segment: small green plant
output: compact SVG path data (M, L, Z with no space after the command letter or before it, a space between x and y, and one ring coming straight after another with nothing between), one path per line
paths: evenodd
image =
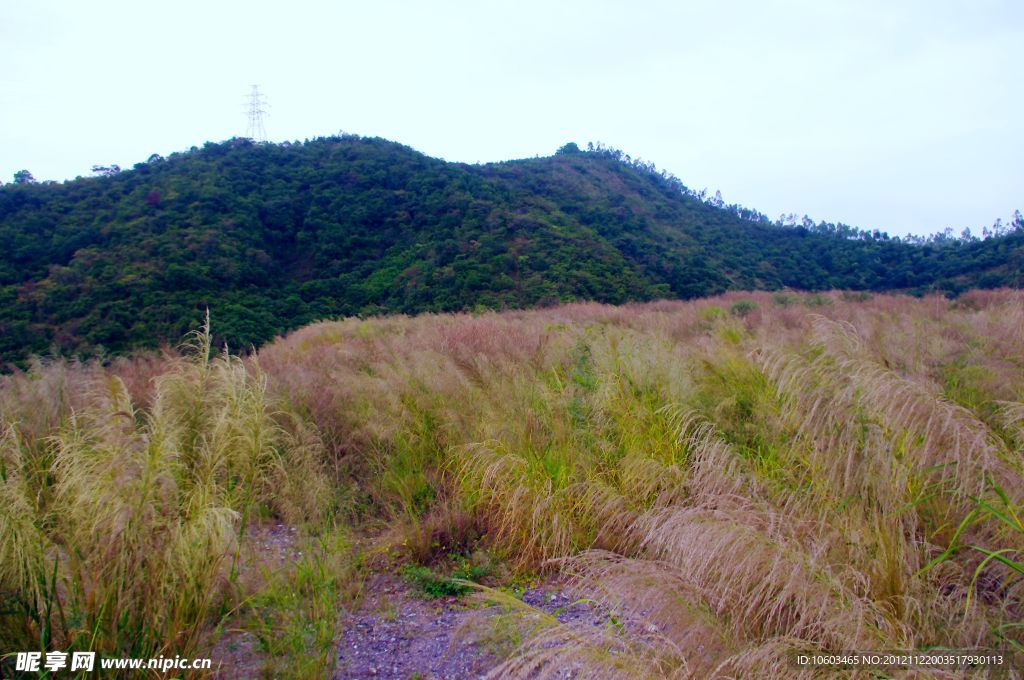
M990 563L996 562L1006 566L1016 579L1024 578L1024 564L1019 557L1022 551L1017 548L1008 547L995 549L961 541L961 537L970 526L987 522L992 522L995 529L1002 529L1018 541L1024 536L1024 508L1014 502L1000 486L994 484L993 489L996 498L990 500L975 498L973 508L961 522L945 551L931 561L921 572L927 572L939 564L950 559L957 553L966 549L975 551L985 556L974 570L965 601L965 610L969 610L973 598L978 587L979 579ZM1001 634L1004 629L1024 627L1024 622L1012 622L1003 625L995 631L998 636L1019 650L1024 651L1024 646L1019 641Z
M591 392L595 390L599 383L599 379L594 367L591 348L584 340L580 339L577 343L574 349L574 359L570 377L573 383L579 387L585 392Z
M743 299L737 301L731 305L730 310L731 315L739 317L745 317L757 309L758 305L754 301Z
M285 570L267 570L265 586L251 599L249 626L267 655L265 672L272 677L323 677L330 674L337 658L334 651L339 609L352 607L358 600L361 583L361 559L352 550L346 529L334 528L324 535L303 544L297 560Z
M701 309L699 313L701 320L709 323L722 318L726 315L725 311L720 307L712 305Z
M775 293L773 296L773 301L775 305L784 307L791 306L797 303L797 299L789 294L781 291Z
M396 603L390 600L386 600L381 604L377 613L382 620L392 622L397 620L399 615L399 609Z
M456 597L464 595L472 589L466 582L476 582L488 575L489 569L483 566L475 565L466 557L458 556L456 560L456 565L450 577L443 576L426 566L415 564L406 564L401 571L403 580L415 588L421 596L431 599L446 597Z
M849 302L865 302L871 299L872 297L871 293L866 291L844 291L842 294L842 300Z
M404 581L414 587L421 596L430 599L453 596L460 596L469 591L469 587L456 582L452 579L437 574L428 567L422 565L408 564L402 568L401 573Z
M803 306L812 307L828 306L833 304L833 301L830 297L819 294L813 294L803 298Z
M469 558L462 556L455 557L457 563L452 573L452 578L467 581L478 582L483 578L489 575L490 569L488 566L475 564Z

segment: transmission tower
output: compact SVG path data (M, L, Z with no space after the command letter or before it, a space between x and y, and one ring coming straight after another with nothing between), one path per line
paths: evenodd
M267 114L266 109L267 105L265 97L260 93L257 85L252 85L251 93L248 98L248 124L246 137L256 142L263 142L267 141L266 131L264 126L263 117Z

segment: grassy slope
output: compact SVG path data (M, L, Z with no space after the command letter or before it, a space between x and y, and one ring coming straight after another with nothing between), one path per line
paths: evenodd
M208 648L216 626L255 630L279 669L305 658L304 673L314 678L331 668L334 613L357 589L360 559L346 547L353 532L373 538L369 559L430 564L481 549L516 571L556 570L575 578L580 589L641 626L581 630L546 619L496 674L535 677L581 663L603 677L615 674L792 676L791 651L1005 646L1023 643L1020 567L986 558L983 550L1006 549L1001 558L1018 562L1023 545L1021 455L1024 442L1024 298L1006 290L946 299L735 294L708 300L615 307L583 303L529 312L357 319L311 325L261 350L257 361L136 359L101 367L56 363L2 379L0 409L5 426L0 512L0 588L17 608L2 613L0 643L6 649L89 647L113 654L195 653ZM283 518L310 536L309 558L281 577L259 577L258 557L238 549L249 521L255 516Z
M219 319L216 336L234 347L257 345L314 320L357 314L523 308L581 299L613 303L664 298L694 298L733 289L897 289L958 291L975 286L1021 285L1024 235L941 249L886 241L859 241L751 223L684 193L664 177L600 151L477 166L446 163L385 140L344 137L291 145L254 145L241 139L147 162L112 177L82 179L63 184L0 187L0 361L23 360L30 352L115 353L172 342L200 324L206 307Z

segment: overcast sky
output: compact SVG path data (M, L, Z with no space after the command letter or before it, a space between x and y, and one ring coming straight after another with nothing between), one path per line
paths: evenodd
M265 126L271 141L301 140L340 131L385 137L448 160L478 163L549 154L567 141L600 141L657 164L693 188L720 189L725 198L775 216L790 212L899 234L981 227L1024 206L1024 1L860 0L601 2L387 2L194 2L4 1L0 5L0 180L24 168L40 180L88 175L92 164L130 166L149 157L246 134L245 96L258 83L271 105Z

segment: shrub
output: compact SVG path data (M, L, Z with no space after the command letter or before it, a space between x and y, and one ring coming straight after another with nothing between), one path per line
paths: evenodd
M775 305L785 307L791 306L797 303L798 299L791 295L785 292L777 292L773 294L773 301Z
M742 299L744 300L739 300L732 304L730 308L730 312L733 316L744 317L756 310L758 306L754 301Z
M872 294L867 291L843 291L842 296L842 300L849 302L866 302L872 298Z
M803 304L808 307L814 307L829 306L835 303L830 297L816 293L808 296L803 299Z
M700 309L700 318L706 322L712 322L725 316L725 311L720 307L712 305Z

